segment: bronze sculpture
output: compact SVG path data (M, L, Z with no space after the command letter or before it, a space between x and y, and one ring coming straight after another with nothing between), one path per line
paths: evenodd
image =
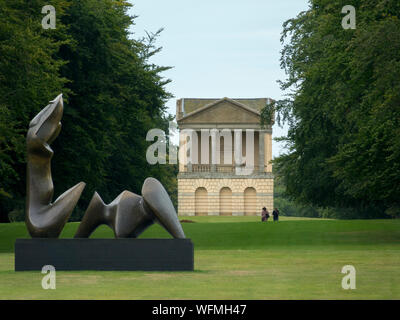
M155 222L160 224L175 238L185 239L185 236L172 203L167 193L161 183L157 180L153 178L147 178L144 183L142 189L142 197L128 191L123 192L112 202L108 205L104 204L97 192L94 195L79 227L74 238L87 238L99 225L106 224L113 230L116 238L137 238L144 230Z
M53 155L53 151L50 145L57 137L61 129L61 120L63 113L63 103L62 94L61 94L33 118L30 124L27 136L27 190L26 221L27 229L32 237L47 238L57 238L68 220L85 186L84 182L79 183L65 192L52 203L54 188L51 173L51 159Z
M48 238L57 238L68 220L86 184L82 181L64 193L53 203L51 203L54 189L52 180L50 163L54 151L49 147L61 131L61 120L63 113L63 101L61 94L31 120L27 136L27 207L26 224L31 237ZM100 224L106 224L112 228L116 238L135 238L139 235L149 226L156 222L160 224L175 238L184 239L185 236L173 205L166 191L160 182L153 178L146 178L142 188L142 197L125 190L111 203L107 206L96 192L95 193L74 238L87 238Z

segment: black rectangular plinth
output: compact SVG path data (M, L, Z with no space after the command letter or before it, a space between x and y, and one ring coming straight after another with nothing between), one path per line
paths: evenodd
M15 245L15 271L42 270L43 266L48 265L54 266L56 270L96 270L119 271L192 271L194 267L194 251L193 244L190 239L41 239L17 239Z

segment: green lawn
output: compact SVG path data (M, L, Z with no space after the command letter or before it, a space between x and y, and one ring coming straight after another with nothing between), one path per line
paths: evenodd
M57 272L57 290L44 290L41 286L42 273L38 272L14 272L13 244L16 238L28 237L24 223L0 224L0 299L400 299L400 220L336 220L285 218L278 222L260 223L258 217L184 217L197 223L182 223L187 237L192 239L195 246L195 272ZM357 271L357 290L345 290L341 289L342 267L348 264L354 265ZM170 238L166 232L157 225L149 228L141 237L150 238ZM61 237L72 237L78 223L68 223ZM93 236L101 238L112 237L112 231L103 226Z

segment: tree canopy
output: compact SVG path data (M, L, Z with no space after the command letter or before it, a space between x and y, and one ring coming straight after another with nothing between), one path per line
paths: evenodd
M146 150L149 144L146 140L146 132L155 127L168 132L168 122L173 119L166 112L165 102L172 96L165 90L165 85L169 80L163 78L162 72L169 68L151 64L150 57L161 50L154 45L158 34L149 34L147 39L133 39L130 30L134 23L134 17L128 15L129 3L124 0L84 0L78 1L54 0L51 4L56 8L57 18L56 29L42 29L41 22L43 16L41 10L47 1L31 0L1 1L0 23L0 222L5 220L10 212L19 220L23 216L25 193L25 136L30 119L51 100L62 92L64 96L65 106L61 133L52 146L54 152L52 170L56 196L80 181L86 182L87 186L75 212L73 218L80 219L94 191L98 191L105 201L111 201L124 189L140 194L142 183L147 176L159 178L176 200L176 166L150 166L146 160Z
M290 197L302 203L323 207L343 208L344 217L374 217L400 214L400 3L396 0L355 0L351 3L356 9L356 29L343 29L341 21L344 16L340 11L349 1L311 0L309 9L284 23L282 37L283 47L280 66L286 71L287 79L281 83L281 88L287 92L287 98L263 109L263 123L269 121L272 110L276 112L278 122L288 121L289 129L287 137L283 138L289 151L275 160L276 167Z

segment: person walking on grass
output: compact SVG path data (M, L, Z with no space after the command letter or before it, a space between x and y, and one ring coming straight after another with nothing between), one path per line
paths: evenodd
M273 214L273 221L278 221L279 219L279 210L276 208L275 208L272 214Z
M267 222L267 221L269 217L269 213L267 209L265 208L267 207L263 207L262 210L261 217L261 221L263 222Z

